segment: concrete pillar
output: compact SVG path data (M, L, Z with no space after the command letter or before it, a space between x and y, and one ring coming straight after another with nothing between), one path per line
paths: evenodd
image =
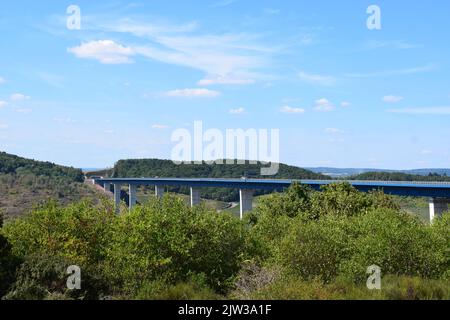
M191 207L193 207L201 203L200 189L191 187L190 190L190 199Z
M162 198L164 194L164 186L156 185L155 188L155 194L157 198Z
M129 208L130 210L136 205L137 201L137 186L135 185L130 184L129 187Z
M240 218L243 219L244 213L252 210L252 206L254 190L244 189L240 189Z
M104 191L108 193L111 192L111 183L104 183Z
M431 224L436 217L440 217L446 212L450 209L449 208L450 199L440 198L431 198L429 201L429 214L430 222Z
M116 215L120 213L121 195L121 184L114 184L114 199Z

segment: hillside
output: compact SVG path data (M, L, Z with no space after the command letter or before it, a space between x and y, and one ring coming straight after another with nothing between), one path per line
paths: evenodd
M1 152L0 155L0 210L5 214L6 218L11 218L25 213L38 204L53 199L63 204L65 204L85 198L97 199L94 190L83 184L83 173L78 169L58 165L48 162L44 162L32 160Z
M450 176L450 169L431 169L433 168L426 169L398 170L379 169L369 168L342 168L320 167L305 169L312 171L316 173L320 173L328 176L338 178L342 177L342 178L346 177L353 176L365 173L381 172L394 173L402 173L411 175L426 176L431 174L444 175Z
M348 179L355 180L364 180L387 181L450 181L450 177L445 175L433 174L424 175L410 174L399 172L368 172L348 177Z

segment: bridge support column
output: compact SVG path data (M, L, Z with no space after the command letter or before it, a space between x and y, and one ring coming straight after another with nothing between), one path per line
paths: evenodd
M160 199L161 198L163 197L164 193L164 186L162 186L156 185L155 188L155 193L156 197Z
M104 191L108 193L111 192L111 183L105 183L104 186Z
M190 190L190 199L191 207L193 207L199 204L200 204L201 200L200 189L191 187Z
M121 195L121 184L114 184L114 196L115 210L116 214L120 214Z
M450 199L440 198L431 198L429 201L429 214L430 222L431 224L436 217L440 217L446 212L450 209L449 208Z
M129 187L129 208L130 210L136 205L137 201L137 186L135 185L130 184Z
M244 189L240 189L240 218L243 219L244 213L252 210L252 206L254 190Z

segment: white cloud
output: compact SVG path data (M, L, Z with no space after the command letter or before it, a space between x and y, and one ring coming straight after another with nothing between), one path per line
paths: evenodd
M379 41L373 40L375 41L371 41L366 44L366 48L370 50L371 49L389 48L400 49L410 49L417 48L418 46L407 42L402 40L390 41Z
M205 97L209 98L216 97L220 95L220 92L202 88L197 88L193 89L178 89L170 91L165 92L163 96L172 97Z
M5 129L9 128L9 125L5 123L0 123L0 129Z
M245 109L241 107L242 108L230 109L229 112L231 114L241 114L245 113Z
M59 123L62 124L73 124L77 122L77 121L69 117L57 117L53 119L54 121Z
M168 129L169 127L170 126L159 124L153 124L152 127L154 129Z
M294 108L289 106L285 106L281 108L281 112L291 114L302 114L306 112L305 109L299 108Z
M107 134L114 134L115 132L116 131L112 129L111 129L104 130L104 133Z
M416 67L402 69L381 71L366 73L357 73L347 74L344 76L351 78L369 78L384 77L395 76L408 75L433 71L436 67L432 64L428 64L428 65Z
M326 133L331 134L339 134L344 133L344 131L340 129L336 128L326 128L325 131Z
M7 106L9 104L5 101L0 101L0 108L3 108Z
M431 155L433 152L429 150L423 149L425 150L421 150L420 153L420 154L425 155Z
M10 98L11 101L22 101L31 99L31 97L20 93L15 93L11 95Z
M99 61L104 64L122 64L133 63L133 59L129 58L135 55L135 53L132 48L123 46L111 40L101 40L97 41L92 41L80 44L80 46L69 48L67 52L73 53L76 57L80 58L89 59L94 59Z
M334 104L329 101L328 99L323 98L315 101L314 109L317 111L329 112L334 110L335 108Z
M254 79L247 78L243 76L241 77L229 75L223 76L218 75L216 76L208 76L198 82L197 84L202 86L215 85L244 85L256 83Z
M6 82L5 78L1 77L0 78L0 85L5 83Z
M323 86L331 86L335 84L336 80L334 77L325 75L311 74L302 71L297 75L301 78L300 79L306 82Z
M351 105L351 103L346 101L345 101L341 103L341 106L344 107L350 107Z
M24 114L28 114L32 112L32 109L30 108L19 108L15 109L16 112Z
M281 48L275 45L260 45L257 40L261 38L260 34L236 33L209 34L191 33L197 29L197 22L179 25L172 25L160 22L150 23L128 18L124 19L106 20L101 17L90 17L90 29L99 32L126 33L143 39L140 46L127 46L123 44L118 44L110 40L93 41L67 50L82 58L93 58L108 63L128 63L132 62L131 56L138 55L161 62L181 66L192 68L203 71L206 75L206 80L214 79L219 75L233 84L254 81L264 77L261 73L261 69L267 66L272 53L278 52ZM239 80L234 79L238 74Z
M382 98L382 101L388 103L397 103L403 100L404 98L400 96L392 95L387 95Z
M450 115L450 106L445 106L441 107L433 107L417 108L413 108L391 109L387 111L391 113L404 114L427 115Z

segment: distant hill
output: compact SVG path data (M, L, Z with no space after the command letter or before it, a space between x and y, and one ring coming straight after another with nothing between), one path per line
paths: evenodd
M424 169L402 170L375 169L363 168L340 168L320 167L315 168L305 168L316 173L320 173L328 176L335 177L345 177L352 176L369 172L385 172L394 173L398 172L413 175L426 176L430 174L446 175L450 177L450 169Z
M37 161L20 157L15 155L8 154L4 152L0 152L0 174L17 174L21 175L32 174L38 176L43 176L55 178L59 178L75 182L83 182L84 176L82 170L58 165L48 162Z
M83 198L98 199L93 189L83 184L84 176L81 170L73 168L58 165L48 162L37 161L20 157L2 152L0 152L0 210L5 213L6 218L10 218L26 213L34 206L50 199L53 199L64 204L79 200Z
M368 172L348 177L348 179L355 180L363 180L386 181L446 181L450 181L450 177L443 175L436 174L420 175L409 174L401 172Z

